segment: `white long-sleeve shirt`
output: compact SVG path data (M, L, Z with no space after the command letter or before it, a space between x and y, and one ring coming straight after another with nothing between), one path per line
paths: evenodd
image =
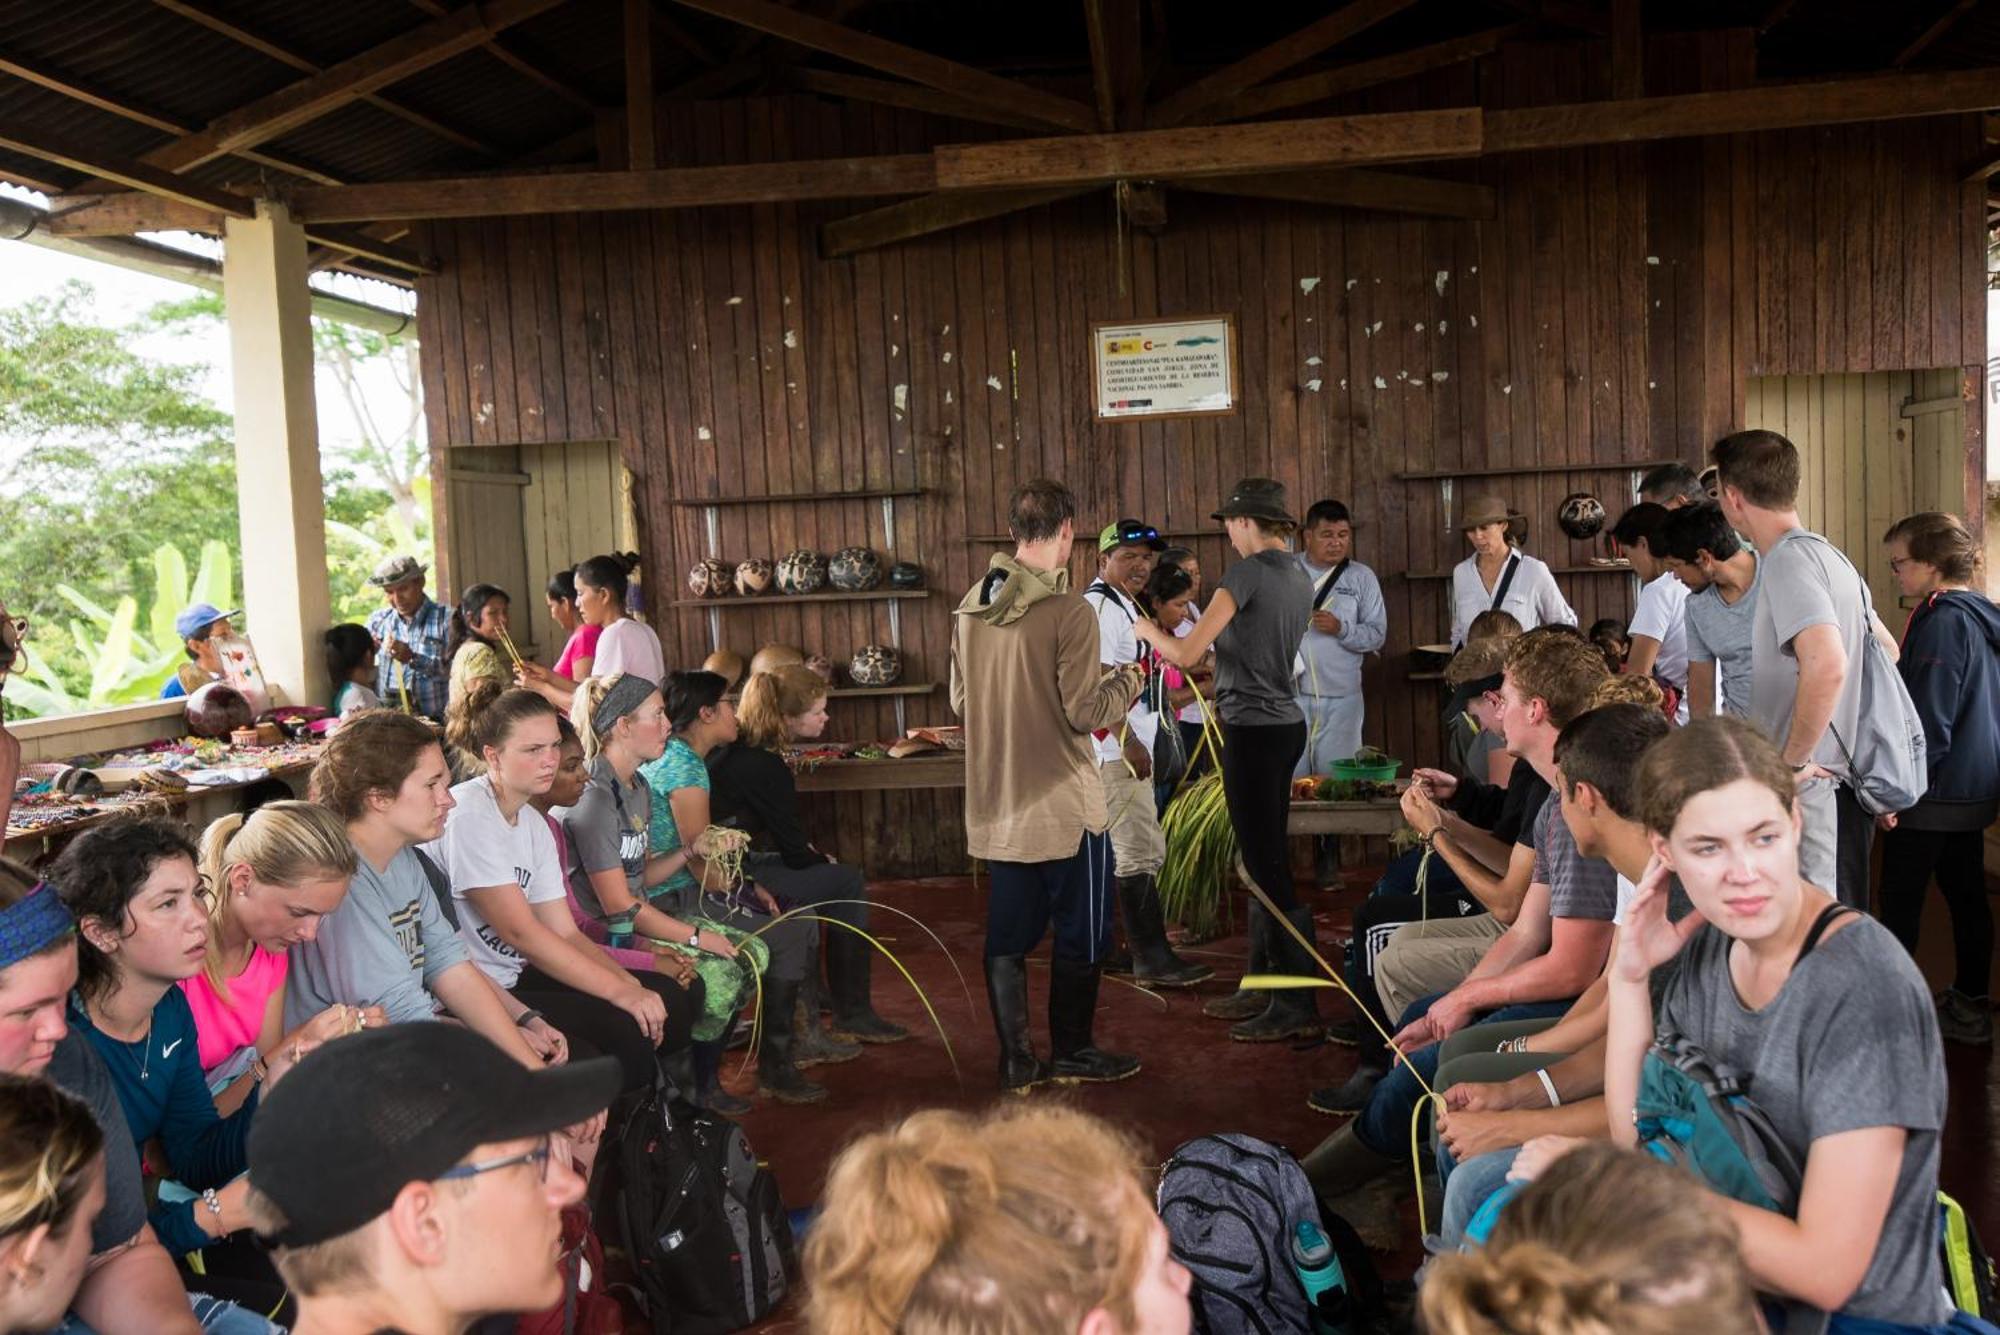
M1379 650L1386 640L1387 614L1377 575L1366 565L1350 560L1331 591L1321 600L1322 580L1330 576L1331 568L1314 566L1301 554L1298 559L1301 568L1312 582L1319 609L1329 612L1341 623L1339 632L1328 633L1308 628L1301 646L1302 671L1297 681L1300 694L1327 697L1349 697L1361 694L1363 661L1366 655Z
M1548 565L1537 557L1516 551L1509 559L1520 562L1506 595L1497 606L1515 617L1524 631L1549 623L1577 624L1577 615L1565 600ZM1473 618L1495 606L1493 596L1506 576L1506 565L1491 589L1481 581L1476 555L1468 557L1453 570L1451 644L1462 645Z

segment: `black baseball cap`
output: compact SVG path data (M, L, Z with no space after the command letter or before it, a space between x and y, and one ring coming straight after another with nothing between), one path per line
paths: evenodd
M588 1119L608 1107L622 1085L617 1061L609 1056L531 1072L485 1038L456 1024L416 1021L343 1037L310 1054L262 1101L247 1141L250 1184L284 1213L286 1228L264 1241L287 1248L310 1245L346 1234L385 1213L405 1184L437 1179L479 1145L542 1135Z

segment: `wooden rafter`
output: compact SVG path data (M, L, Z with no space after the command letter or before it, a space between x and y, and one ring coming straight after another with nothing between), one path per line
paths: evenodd
M1044 122L920 85L802 67L790 71L790 82L801 90L857 101L905 108L945 117L1039 131L1047 129Z
M1345 6L1293 33L1193 83L1166 98L1149 111L1147 124L1157 129L1185 124L1206 109L1229 101L1280 72L1323 52L1408 7L1415 0L1350 0Z
M572 82L549 71L547 59L517 46L513 39L494 35L482 42L481 46L498 61L547 91L586 110L596 110L597 102L590 94ZM440 17L450 12L442 0L407 0L410 4L431 17Z
M1951 0L1944 12L1897 55L1891 63L1894 68L1903 68L1945 35L1973 5L1977 0Z
M1316 73L1254 89L1211 109L1210 118L1220 121L1248 119L1299 106L1324 101L1340 95L1486 56L1521 29L1519 25L1508 25L1380 57L1353 62Z
M254 204L246 197L184 179L151 164L106 153L60 133L13 127L0 127L0 146L135 190L140 190L217 214L246 217L254 214Z
M53 200L50 214L39 226L50 235L76 237L129 235L140 232L178 230L220 234L226 210L199 203L135 190L103 196L60 196ZM436 261L408 247L394 244L396 238L407 234L408 228L400 223L363 228L313 222L305 227L308 241L338 255L361 257L418 275L436 272ZM253 201L222 191L221 195L238 206L229 212L245 212L253 207Z
M654 26L661 35L684 51L699 65L708 66L724 63L718 55L696 37L671 13L668 5L658 0L654 0L653 11Z
M1140 0L1083 0L1092 66L1093 95L1102 130L1139 129L1144 119L1143 92L1144 78Z
M1015 112L1055 127L1087 133L1097 128L1095 112L1086 105L978 69L763 0L677 0L680 4L798 44L937 89Z
M839 257L1010 214L1014 212L1092 192L1097 186L1068 186L1014 191L937 193L903 201L827 223L820 230L819 250L823 258Z
M480 45L484 38L554 7L564 0L492 0L470 4L215 118L201 131L180 137L144 155L144 162L173 171L184 171L231 152L267 142L357 100Z
M625 166L634 171L654 170L659 165L655 139L656 114L655 109L652 16L652 0L622 0L622 27L625 85L625 117L624 126Z
M320 64L291 49L254 32L236 21L210 8L205 0L152 0L153 4L303 73L318 74L324 70ZM361 101L447 142L490 159L499 159L507 155L498 146L434 118L380 92L362 96Z
M1482 185L1377 170L1353 169L1306 173L1192 178L1168 183L1176 188L1218 195L1239 196L1412 215L1479 220L1497 216L1497 192Z

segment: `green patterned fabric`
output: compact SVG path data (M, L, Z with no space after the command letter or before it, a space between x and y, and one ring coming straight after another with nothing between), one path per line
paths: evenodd
M646 780L651 796L651 810L649 826L649 852L655 856L671 853L683 845L671 805L671 795L675 790L692 787L710 790L710 780L706 766L699 755L679 736L672 738L661 758L640 766L639 774ZM682 869L661 886L655 894L693 892L697 883L689 871Z

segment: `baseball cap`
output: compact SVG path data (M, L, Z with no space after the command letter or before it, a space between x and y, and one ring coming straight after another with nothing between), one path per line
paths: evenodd
M405 1184L439 1178L479 1145L542 1135L590 1118L607 1107L622 1086L617 1060L608 1056L530 1072L485 1038L457 1025L438 1022L409 1022L343 1037L308 1055L261 1103L247 1142L250 1184L284 1213L286 1228L265 1241L281 1246L306 1246L348 1233L385 1213Z
M195 638L216 621L233 618L242 614L241 609L227 611L219 610L213 603L201 602L186 608L175 619L176 632L182 640Z
M1156 552L1165 551L1167 544L1155 528L1132 518L1122 518L1101 530L1098 542L1099 553L1108 553L1122 546L1141 546Z
M1507 647L1511 640L1494 638L1475 641L1467 645L1454 655L1444 672L1446 683L1455 689L1446 709L1446 718L1455 718L1467 709L1472 701L1489 691L1497 691L1502 684Z

